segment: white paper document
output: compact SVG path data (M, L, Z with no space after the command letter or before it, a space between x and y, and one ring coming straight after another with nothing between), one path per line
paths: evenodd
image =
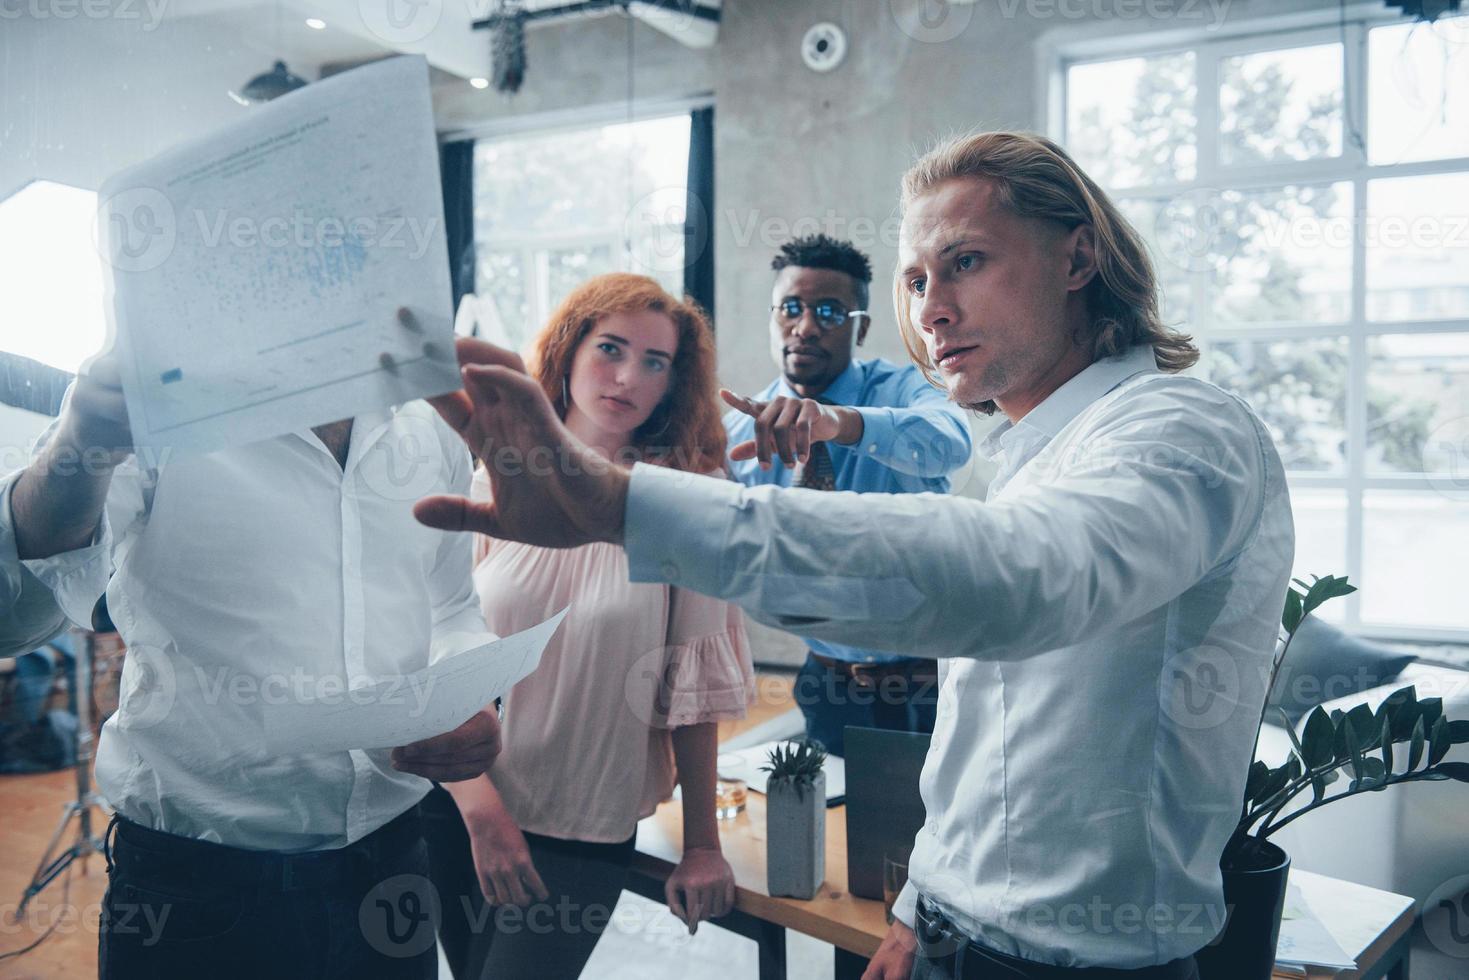
M267 753L281 755L398 747L451 731L506 693L539 664L542 651L567 612L563 610L535 627L440 660L421 670L327 698L264 704L262 719Z
M743 780L749 789L765 794L769 773L762 771L761 767L769 764L769 754L772 749L790 740L779 740L728 752L721 752L717 758L717 772L720 777ZM828 800L845 795L845 773L844 760L840 757L828 755L824 767L826 782L826 796Z
M427 63L420 57L395 57L316 82L267 104L252 106L233 124L114 176L100 190L99 237L108 284L109 310L135 446L142 452L205 451L265 439L455 389L460 383L453 351L452 297ZM420 330L405 329L396 318L400 306L413 310Z
M1316 916L1297 887L1289 884L1278 940L1276 960L1278 966L1296 967L1316 966L1334 970L1355 969L1357 963L1344 950Z

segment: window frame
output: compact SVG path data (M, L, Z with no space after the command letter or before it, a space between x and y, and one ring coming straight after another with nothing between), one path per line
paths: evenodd
M1345 574L1362 582L1366 501L1369 491L1436 491L1433 475L1367 473L1367 399L1371 341L1380 336L1469 333L1469 316L1451 319L1376 321L1367 318L1367 188L1372 180L1469 172L1469 156L1395 164L1372 164L1368 157L1368 36L1371 28L1404 23L1402 16L1382 8L1350 8L1238 23L1227 28L1089 33L1073 27L1051 32L1038 42L1038 104L1042 110L1041 130L1065 146L1068 110L1066 81L1069 68L1083 64L1191 51L1195 53L1196 172L1194 180L1108 190L1113 200L1162 199L1188 194L1279 187L1283 185L1346 183L1352 188L1349 310L1344 321L1333 323L1305 322L1226 326L1215 325L1207 271L1186 272L1190 285L1186 324L1205 356L1216 344L1243 341L1270 342L1324 337L1345 339L1348 355L1345 424L1345 468L1328 473L1287 471L1290 488L1339 490L1346 492ZM1219 65L1226 57L1324 43L1343 45L1344 94L1341 155L1324 159L1230 166L1219 163ZM1422 642L1469 642L1469 629L1362 622L1360 592L1341 600L1342 626L1362 635ZM1362 136L1363 146L1353 142L1353 130Z
M635 124L683 116L715 104L712 93L685 98L640 100L633 104L606 104L536 113L491 120L444 134L440 141L472 140L477 148L481 143L508 142L618 125ZM521 265L527 312L526 329L531 333L549 318L556 304L550 301L547 256L552 251L608 246L619 271L630 271L623 224L609 223L599 228L586 228L564 233L517 233L490 242L479 238L477 226L471 231L476 252L517 253ZM479 282L479 261L476 257L473 283L477 293Z

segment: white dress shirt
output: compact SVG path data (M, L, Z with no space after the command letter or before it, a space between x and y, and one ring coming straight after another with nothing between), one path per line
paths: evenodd
M127 648L118 709L101 730L95 776L106 799L127 818L160 831L252 849L292 851L339 847L361 838L417 803L431 784L391 768L388 750L301 753L274 757L264 752L263 704L316 697L344 703L358 687L407 673L489 638L472 588L472 537L431 531L413 519L411 506L427 493L469 493L470 460L464 445L425 402L414 403L355 419L345 468L310 430L218 452L166 458L156 467L130 457L113 474L103 524L90 547L21 564L52 591L69 618L85 625L105 588L111 615ZM392 696L410 699L432 695L403 687Z
M1293 554L1293 529L1282 466L1264 427L1242 401L1200 380L1159 373L1146 346L1086 368L1015 425L1004 424L980 447L1001 465L987 503L929 494L891 496L743 487L639 465L634 471L626 514L626 547L634 580L661 580L737 602L765 622L788 631L943 659L936 730L920 781L928 820L918 836L896 915L911 925L919 892L969 935L1004 953L1047 964L1135 968L1185 957L1210 941L1224 922L1219 857L1239 814Z
M0 656L14 656L35 650L67 627L66 618L52 595L19 561L10 509L11 490L19 476L18 471L0 481Z

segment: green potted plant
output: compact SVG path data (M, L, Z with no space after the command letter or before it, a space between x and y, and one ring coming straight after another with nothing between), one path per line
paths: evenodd
M1469 721L1451 721L1444 717L1440 698L1419 699L1412 685L1394 691L1375 711L1364 703L1345 711L1318 706L1309 713L1299 737L1283 711L1281 719L1293 745L1288 759L1277 767L1253 760L1248 774L1240 818L1220 860L1228 918L1221 936L1198 953L1201 980L1267 980L1272 972L1291 858L1269 838L1273 833L1317 808L1366 792L1377 792L1397 783L1454 779L1469 783L1469 763L1443 761L1452 745L1469 741ZM1311 584L1296 578L1287 594L1282 623L1284 641L1272 662L1267 698L1301 622L1325 602L1357 591L1343 576L1312 577ZM1338 782L1344 770L1350 778L1345 787L1329 795L1327 788ZM1310 802L1292 810L1292 803L1310 791Z
M810 899L815 895L824 877L825 839L825 779L824 766L827 754L821 743L813 740L800 740L779 744L770 751L768 764L760 768L769 774L767 785L767 889L770 895Z

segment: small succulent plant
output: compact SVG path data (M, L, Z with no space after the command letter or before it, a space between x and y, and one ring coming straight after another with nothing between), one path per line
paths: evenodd
M821 742L809 739L801 739L782 743L774 747L768 755L769 764L761 766L761 770L770 773L768 783L788 785L795 788L799 798L803 797L805 789L813 788L816 777L822 773L827 753Z

